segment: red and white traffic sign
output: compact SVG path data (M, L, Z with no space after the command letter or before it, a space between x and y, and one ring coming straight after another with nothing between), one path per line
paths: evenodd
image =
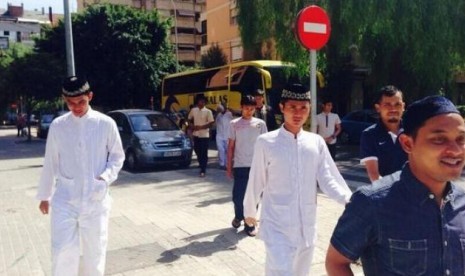
M315 5L311 5L301 10L297 16L296 24L295 25L296 33L300 43L306 48L312 50L319 50L326 44L329 39L331 29L329 17L323 9Z

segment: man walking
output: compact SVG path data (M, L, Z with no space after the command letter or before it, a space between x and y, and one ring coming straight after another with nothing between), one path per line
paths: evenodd
M463 185L452 181L459 178L465 165L465 126L464 121L457 109L448 99L440 96L430 96L415 102L408 107L403 120L404 132L400 134L399 139L403 149L408 155L408 161L402 170L378 181L372 185L362 187L354 194L337 224L332 236L326 259L326 267L329 276L338 276L353 275L349 265L360 257L365 275L465 275L464 243L465 231L465 192Z
M265 269L266 275L290 275L303 276L309 274L316 238L316 212L318 188L341 204L348 202L351 192L338 170L330 155L325 142L321 136L303 130L302 126L310 114L310 92L301 85L295 83L282 91L280 107L284 117L284 124L277 130L269 132L258 137L255 147L251 169L244 202L244 212L246 225L256 226L257 205L262 197L259 237L265 242L266 252L266 260Z
M215 121L216 125L216 141L218 153L219 165L221 169L226 169L228 140L228 138L230 131L230 123L233 118L231 111L230 111L222 105L220 103L217 107L217 113Z
M317 133L322 136L325 141L327 145L332 158L336 161L336 147L337 137L341 131L341 121L338 115L332 112L333 104L330 99L324 99L322 102L322 112L318 114L316 118L317 124Z
M278 126L276 122L275 113L271 107L271 106L265 104L265 91L264 91L260 89L255 89L252 94L255 98L257 104L254 116L257 118L262 119L266 123L268 131L270 131L274 130L278 128Z
M188 119L191 123L193 131L194 143L194 150L197 156L200 168L200 177L205 177L206 169L208 161L208 151L210 136L210 127L213 125L214 121L212 112L205 106L206 102L204 95L200 94L196 96L196 107L192 108L188 116Z
M116 180L124 161L124 153L116 124L111 118L92 109L88 103L92 100L93 94L88 83L85 79L73 76L66 79L63 84L63 98L68 107L70 112L54 120L50 126L48 134L43 170L40 178L37 197L40 201L39 209L44 214L48 214L51 205L52 274L58 276L64 275L77 276L79 272L80 262L80 252L82 251L82 274L91 276L104 275L107 242L108 238L108 225L111 200L108 193L109 185ZM82 240L82 248L79 247Z
M244 95L241 100L241 117L231 121L228 148L227 176L231 178L234 176L233 197L235 216L231 223L234 228L239 228L244 217L244 211L243 202L249 176L250 168L252 162L254 146L258 136L268 131L266 125L263 120L253 117L256 105L256 101L254 97L250 95ZM254 228L244 224L244 230L247 235L251 236L255 235Z
M380 118L378 123L365 129L362 133L360 141L360 163L365 166L369 178L372 182L377 180L383 176L393 173L401 169L407 159L405 152L401 148L397 140L397 136L401 130L401 118L404 111L404 104L402 92L394 86L390 85L381 88L378 94L374 105L376 110L379 114Z

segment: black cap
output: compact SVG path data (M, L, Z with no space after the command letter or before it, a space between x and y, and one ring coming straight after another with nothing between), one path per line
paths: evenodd
M70 77L65 78L64 82L63 80L62 93L63 95L69 97L75 97L89 92L90 90L90 86L86 79L83 77L74 76L70 76Z
M241 97L241 101L240 104L243 105L252 106L256 106L257 104L255 97L250 95L244 95Z
M282 90L281 99L305 101L310 101L311 99L310 91L307 88L300 84L291 84Z
M265 93L265 91L261 89L253 89L251 94L254 96L263 96Z
M443 114L455 113L460 114L454 104L448 99L442 96L429 96L422 99L416 101L409 105L403 116L403 133L407 134L411 134L417 129L423 125L425 121L433 117Z

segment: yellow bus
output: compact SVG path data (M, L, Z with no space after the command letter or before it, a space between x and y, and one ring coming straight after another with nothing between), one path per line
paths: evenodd
M253 61L246 61L233 63L219 67L200 70L195 70L167 75L162 82L162 111L180 113L187 112L194 103L195 96L202 93L207 99L206 106L214 111L219 103L233 111L233 113L240 114L240 103L241 95L249 93L255 89L261 89L265 91L265 101L269 105L279 114L278 106L280 99L280 94L285 85L290 82L298 82L299 80L294 64L279 61L263 60L257 60ZM324 82L321 74L318 74L318 83L321 88Z

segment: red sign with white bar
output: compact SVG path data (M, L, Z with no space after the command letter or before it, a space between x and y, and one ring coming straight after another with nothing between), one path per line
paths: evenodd
M312 5L301 10L297 16L296 24L295 25L296 33L300 43L306 48L312 50L319 50L326 44L329 39L331 28L329 18L324 9L314 5Z

